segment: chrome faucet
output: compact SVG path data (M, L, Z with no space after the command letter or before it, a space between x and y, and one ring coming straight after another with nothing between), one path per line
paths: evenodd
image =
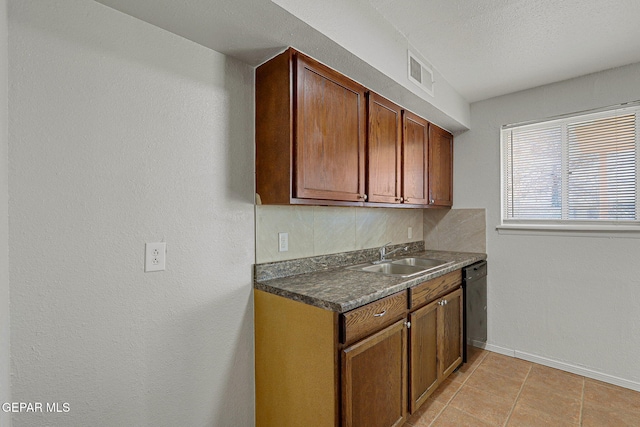
M393 242L387 242L379 249L380 259L375 263L381 263L387 261L386 257L401 250L406 251L408 250L408 246L397 248L388 252L387 251L387 246L391 244Z

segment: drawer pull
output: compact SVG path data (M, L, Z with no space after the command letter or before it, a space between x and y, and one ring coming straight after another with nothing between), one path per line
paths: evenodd
M379 313L373 314L373 317L381 317L385 315L386 314L386 310L383 310L383 311Z

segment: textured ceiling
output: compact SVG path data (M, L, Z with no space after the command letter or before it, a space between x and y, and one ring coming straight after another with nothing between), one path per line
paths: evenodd
M372 5L430 61L455 89L470 102L550 83L640 61L640 0L361 0Z
M469 102L488 98L640 61L640 0L344 0L374 13L378 12L427 59L457 92ZM218 51L257 65L288 44L298 46L314 36L306 26L269 0L95 0ZM317 4L316 0L298 0L302 4ZM328 29L334 23L326 22Z

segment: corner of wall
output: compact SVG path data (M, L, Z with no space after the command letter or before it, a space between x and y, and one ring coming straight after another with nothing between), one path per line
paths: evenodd
M7 0L0 0L0 98L1 102L0 107L0 403L11 402L10 375L10 334L9 311L9 274L8 251L8 112L7 92L8 88L8 37ZM10 414L0 410L0 425L10 427L12 422Z
M425 209L424 216L424 232L425 248L435 250L486 253L486 209Z

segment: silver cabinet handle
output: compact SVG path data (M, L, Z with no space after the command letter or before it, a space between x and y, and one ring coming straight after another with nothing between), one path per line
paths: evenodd
M433 200L432 198L430 201L430 204L434 204L435 202L434 198Z
M374 317L381 317L385 315L386 314L386 310L385 310L380 313L373 314Z
M411 327L411 322L407 321L404 322L406 327L409 328Z
M366 201L368 197L367 196L366 194L361 194L363 195L359 195L359 199L360 198L365 201Z

